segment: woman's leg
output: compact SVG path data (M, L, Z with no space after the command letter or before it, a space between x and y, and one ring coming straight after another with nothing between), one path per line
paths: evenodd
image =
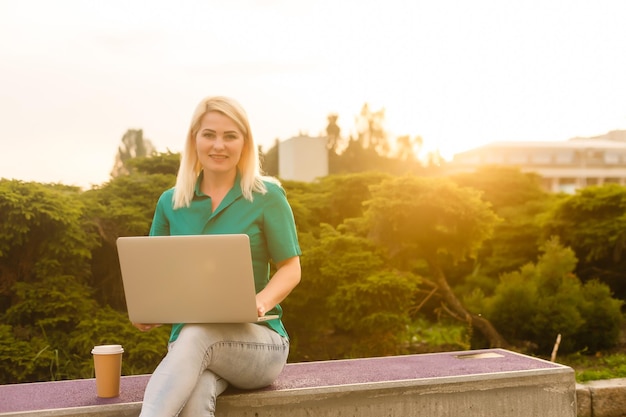
M217 375L209 370L205 370L200 376L192 393L178 417L191 417L214 416L216 405L217 396L224 392L228 385L227 381Z
M219 395L218 389L211 388L212 378L199 378L205 370L209 370L239 388L249 389L262 387L271 384L282 370L286 362L289 344L286 340L272 330L256 324L187 324L182 330L177 340L152 375L146 389L141 415L143 417L163 416L172 417L178 415L197 388L198 396L203 392L211 398L213 391ZM202 413L197 409L194 415L212 416L211 410L206 410ZM209 387L201 388L208 381ZM193 404L200 403L194 399ZM204 382L198 384L199 379Z

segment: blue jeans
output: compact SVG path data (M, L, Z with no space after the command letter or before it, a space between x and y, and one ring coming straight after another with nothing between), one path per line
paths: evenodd
M229 384L242 389L257 389L271 384L278 376L286 363L289 350L289 341L265 326L249 323L243 324L185 324L177 340L170 344L167 354L151 376L145 391L140 417L173 416L214 416L216 400Z

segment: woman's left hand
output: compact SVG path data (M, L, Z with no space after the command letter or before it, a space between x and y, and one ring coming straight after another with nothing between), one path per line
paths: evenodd
M262 317L266 314L267 310L264 306L258 304L258 299L257 302L257 311L258 317Z

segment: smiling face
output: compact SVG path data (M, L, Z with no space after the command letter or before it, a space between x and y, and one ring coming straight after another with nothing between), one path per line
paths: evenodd
M216 175L220 176L229 175L236 176L237 167L243 151L245 142L243 133L239 129L236 123L231 119L222 113L215 111L210 111L201 118L198 131L195 136L196 148L198 159L203 168L206 175Z

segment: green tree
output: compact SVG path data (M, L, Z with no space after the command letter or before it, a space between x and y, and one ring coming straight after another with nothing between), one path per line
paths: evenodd
M168 150L168 152L162 153L153 152L150 156L138 156L126 161L125 165L129 173L155 174L170 175L177 175L180 162L180 153L173 153Z
M114 310L106 305L90 316L83 316L66 342L71 351L79 353L90 352L94 345L122 343L124 350L124 358L122 364L122 375L129 375L146 374L152 372L166 353L167 349L167 342L172 326L166 325L154 329L148 332L139 332L130 322L126 313ZM73 358L81 378L93 377L93 360L91 356L75 354Z
M125 302L117 255L116 241L119 236L142 236L148 234L157 201L162 192L174 185L176 175L159 173L149 174L139 172L118 177L99 187L85 192L80 196L85 206L85 215L89 220L88 228L97 236L99 244L92 252L92 272L89 284L95 291L95 298L103 305L109 305L120 310L125 309ZM137 159L143 172L153 172L164 165L160 158ZM153 162L157 166L154 168L143 166Z
M156 149L153 145L150 140L144 138L143 134L143 130L128 129L125 133L122 138L121 144L118 148L113 168L111 172L111 177L114 178L119 176L128 174L129 170L127 164L128 161L134 158L148 156L154 153Z
M374 172L362 172L342 175L329 175L310 183L299 181L283 180L282 184L286 191L298 227L298 231L302 233L310 233L319 238L320 225L328 224L336 228L347 219L361 217L364 211L363 203L371 197L369 186L391 177L389 174Z
M462 187L470 187L480 191L483 200L491 204L492 209L503 221L496 224L492 238L488 239L479 250L476 257L462 265L448 266L451 282L462 285L458 289L465 293L477 283L488 295L494 289L500 274L518 269L525 264L536 260L539 255L539 246L543 240L542 233L542 217L558 198L543 189L537 174L523 173L517 168L490 166L478 169L477 172L455 175L450 178Z
M339 115L334 113L332 113L327 116L328 124L326 128L327 142L327 148L332 152L336 152L341 145L341 130L337 123Z
M3 312L13 303L15 295L14 285L18 282L35 283L48 276L72 276L84 281L88 276L91 251L97 244L96 236L85 229L84 206L80 199L80 189L52 184L27 183L15 180L0 180L0 258L0 305Z
M128 347L124 368L128 373L151 372L164 352L167 338L167 328L159 328L148 339L130 325L125 309L114 244L116 236L147 233L156 201L161 192L173 185L173 156L149 158L155 165L144 164L139 158L128 175L119 177L102 186L83 192L79 188L53 184L26 183L19 181L0 180L0 299L2 306L0 333L0 384L86 377L93 376L90 348L99 342L122 343ZM118 311L113 311L107 304L113 305ZM108 275L118 279L107 279Z
M479 330L487 339L491 346L507 346L506 342L488 320L467 310L451 289L442 267L441 256L447 255L458 261L475 254L483 242L490 237L498 218L476 190L458 186L448 179L428 179L411 176L405 176L388 180L372 187L373 198L367 202L366 216L370 225L370 236L385 247L400 269L411 271L415 266L415 258L422 259L426 262L432 283L443 299L442 308L454 317L465 322Z
M482 195L483 199L491 203L494 211L522 205L530 201L542 200L549 195L543 188L541 184L541 179L536 173L523 173L518 167L488 166L477 168L476 172L458 174L451 176L451 179L458 184L465 187L472 187L482 191Z
M389 138L385 128L385 109L383 108L376 111L371 110L367 102L362 107L359 115L356 119L356 126L358 135L357 140L363 149L372 149L378 154L382 156L387 156L390 150Z
M396 138L397 149L397 157L402 161L412 161L417 162L419 158L419 155L423 146L423 138L420 136L416 136L412 137L409 135L403 135Z
M407 327L411 323L410 310L413 305L420 281L419 277L409 274L401 274L397 272L384 270L372 274L366 275L354 282L346 281L341 282L329 299L328 308L333 312L335 328L352 335L354 342L350 351L350 356L375 356L397 354L402 353L402 340L406 339Z
M367 172L344 175L331 175L312 183L288 181L283 182L299 228L301 246L305 255L301 259L304 279L283 304L287 311L286 322L292 336L292 359L325 359L357 356L379 354L402 353L406 347L406 323L411 320L410 311L405 302L391 303L391 295L383 305L375 299L375 294L394 293L399 287L389 285L390 277L395 277L399 286L409 277L415 282L420 282L417 277L389 269L383 253L367 236L367 231L363 224L364 202L372 197L370 186L393 177L382 173ZM400 291L413 302L419 290L414 282L411 291ZM375 315L362 323L363 317L361 309ZM384 317L393 319L385 323L378 321ZM365 331L363 325L372 325ZM378 337L379 344L372 343ZM356 292L363 297L355 297Z
M287 197L293 212L297 228L299 234L304 234L311 233L317 236L320 224L315 207L320 205L316 197L319 192L319 188L317 183L309 183L300 181L286 180L281 180L281 183L286 192Z
M535 346L536 352L545 354L549 353L558 334L563 335L560 350L564 352L587 349L594 351L614 346L617 341L622 320L620 309L622 302L611 297L608 287L596 281L591 281L583 285L573 273L577 262L576 256L572 250L561 245L556 237L545 243L542 248L543 254L536 264L530 263L515 271L504 274L493 296L485 299L482 312L510 339L516 341L518 345Z
M275 139L274 144L267 152L259 152L263 172L267 175L275 177L279 177L279 149L280 143L279 139Z
M0 384L4 384L40 381L54 379L58 375L59 369L56 365L58 362L56 352L50 349L50 346L43 337L32 337L28 338L24 337L20 334L22 329L6 324L0 324Z
M341 232L329 225L322 225L319 239L307 234L300 242L305 254L301 259L303 280L282 304L286 312L285 322L292 339L291 360L332 359L371 354L377 351L371 342L378 338L385 341L379 348L387 353L399 353L401 334L397 323L404 323L409 315L405 300L413 294L405 289L414 287L403 276L386 268L382 252L367 238ZM391 321L379 322L385 318L390 320L395 317L394 325L390 327ZM390 294L384 300L379 297L383 294ZM364 316L360 313L366 310L368 314ZM360 322L367 315L368 321ZM398 283L389 283L396 278Z
M385 127L385 108L375 111L371 110L369 104L365 102L355 120L355 135L344 139L340 137L340 129L336 123L338 118L338 114L329 114L326 130L329 142L328 146L329 150L328 158L329 168L329 174L344 174L370 171L375 172L383 172L398 175L403 175L408 173L424 175L439 175L443 161L440 157L436 163L430 163L426 166L419 160L418 155L423 144L423 139L419 136L412 137L408 135L397 138L398 152L391 152L391 139Z
M97 246L97 237L85 228L84 206L80 198L80 189L53 184L26 183L19 181L0 180L0 269L2 309L2 339L0 343L0 355L15 355L1 365L0 375L5 375L5 382L23 382L23 377L30 381L65 378L72 374L68 367L72 363L64 347L65 338L71 333L80 317L92 315L96 307L87 284L90 272L91 250Z
M385 171L384 163L385 159L377 153L375 149L369 148L364 148L360 142L356 139L351 137L348 140L346 147L341 153L329 152L329 174L343 174L368 171Z
M607 184L602 186L593 186L578 190L576 194L562 199L551 211L546 214L543 226L543 234L545 238L556 235L564 245L572 248L579 260L575 273L584 281L596 278L608 284L617 297L621 299L626 299L626 282L623 272L626 268L626 188L616 184Z
M349 218L362 217L364 210L363 203L371 198L370 185L379 183L383 180L392 177L388 174L375 172L362 172L342 175L331 175L318 179L315 183L304 185L300 183L299 188L306 187L305 192L299 193L308 208L312 223L320 224L326 223L336 227ZM290 202L295 183L289 182L284 184L290 194Z
M36 353L29 349L19 355L28 354L32 362L30 368L29 379L39 380L54 379L65 379L76 376L77 370L71 352L66 348L67 341L75 331L78 322L83 318L92 316L96 311L96 304L87 285L72 276L43 276L36 282L19 282L14 285L16 301L2 316L4 322L12 326L17 339L30 342L35 346L41 347L40 351ZM14 374L13 370L8 375Z

